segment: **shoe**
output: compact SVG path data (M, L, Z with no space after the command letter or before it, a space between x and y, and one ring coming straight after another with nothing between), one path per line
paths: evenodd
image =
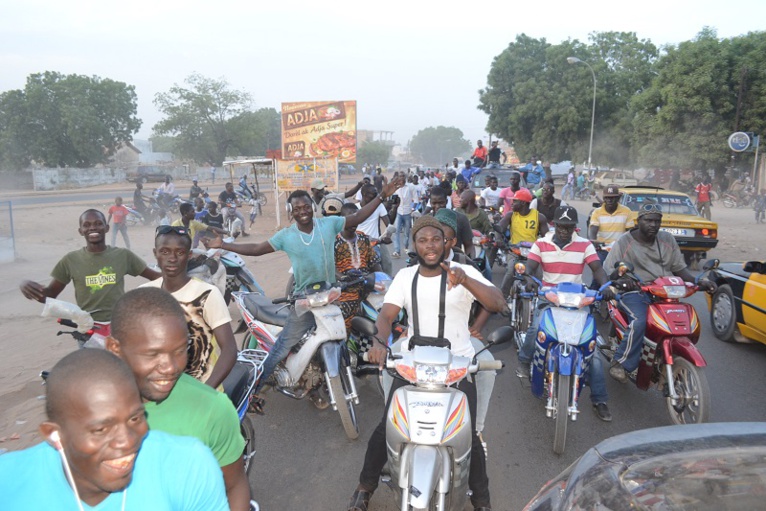
M242 232L242 236L245 237L249 237L250 235L250 234L246 232Z
M329 402L322 397L317 391L312 391L309 395L309 399L314 405L317 409L322 410L329 408Z
M520 362L516 370L516 376L523 379L525 378L529 378L530 376L530 367L529 363Z
M369 492L360 490L355 490L353 494L347 511L368 511L369 506L369 502L371 498L373 492Z
M612 364L609 370L610 376L621 383L627 383L628 377L625 370L619 363L616 362Z
M598 403L593 405L593 409L597 416L603 421L608 422L612 422L612 416L606 403Z
M391 255L391 257L396 259L400 258L400 253L398 252L393 252Z

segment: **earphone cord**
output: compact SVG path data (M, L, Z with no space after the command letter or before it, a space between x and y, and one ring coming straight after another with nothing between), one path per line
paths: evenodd
M56 449L61 456L68 482L72 488L77 505L80 511L84 511L81 499L79 495L69 463L63 448L57 446ZM123 496L121 510L125 511L126 503L127 487L123 489Z

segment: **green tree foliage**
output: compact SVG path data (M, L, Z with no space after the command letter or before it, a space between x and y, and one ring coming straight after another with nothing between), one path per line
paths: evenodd
M155 94L154 104L166 117L153 126L154 135L173 137L173 153L184 158L191 158L198 162L209 162L215 165L220 165L234 144L237 134L234 126L235 120L250 111L251 99L250 95L243 91L231 90L227 81L207 78L199 74L191 74L185 81L187 88L175 84L168 92Z
M236 148L236 155L265 156L267 150L279 149L281 144L281 117L275 108L262 108L253 112L249 111L243 113L231 120L231 125L233 136L232 148ZM228 154L233 155L231 149Z
M464 138L464 134L460 129L453 127L438 126L436 127L430 127L420 130L411 140L409 146L411 154L420 162L429 164L439 166L451 161L453 157L470 152L472 146L470 141Z
M382 141L369 141L369 140L362 143L357 152L356 161L358 165L368 164L366 165L379 165L384 166L390 158L392 151L392 146L389 145Z
M63 75L54 71L30 75L23 90L8 91L0 95L0 162L7 167L23 167L34 161L47 166L89 167L101 163L106 163L122 142L130 141L142 124L136 116L137 100L134 87L118 81L78 75Z

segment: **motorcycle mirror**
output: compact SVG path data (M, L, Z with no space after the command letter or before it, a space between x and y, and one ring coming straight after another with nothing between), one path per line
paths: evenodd
M371 337L375 336L378 332L377 328L374 322L367 318L357 316L352 318L351 323L351 329L367 337Z
M708 271L719 268L720 260L718 259L711 259L706 262L703 267L703 271Z
M503 344L509 342L513 339L513 328L509 326L503 326L493 331L488 337L487 341L489 345L496 345Z
M766 266L764 263L756 261L748 261L743 266L743 271L753 273L760 273L762 274L766 272ZM718 262L717 258L715 261ZM718 265L715 266L717 269Z

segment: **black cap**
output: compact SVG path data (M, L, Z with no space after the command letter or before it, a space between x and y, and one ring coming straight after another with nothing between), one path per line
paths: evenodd
M555 210L553 222L557 224L568 225L577 225L578 221L578 216L577 211L574 207L568 206L560 206Z

